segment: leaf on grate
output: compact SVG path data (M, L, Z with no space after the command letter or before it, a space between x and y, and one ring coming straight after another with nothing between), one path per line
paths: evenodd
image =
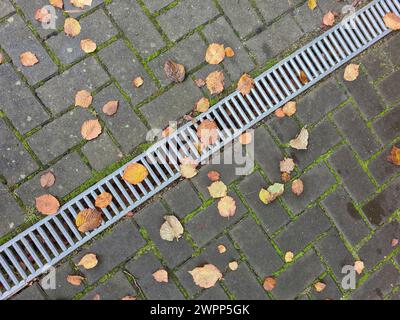
M204 146L210 145L215 143L218 139L218 129L217 124L212 120L206 119L201 122L197 129L197 135Z
M388 161L397 166L400 166L400 148L396 147L398 146L393 145L391 151L390 150L390 154L387 158L387 162Z
M158 270L152 274L153 278L158 282L160 283L165 282L163 283L168 283L168 275L167 271L163 269L160 269Z
M74 6L79 8L82 9L85 7L83 6L91 6L92 4L92 0L70 0L70 3Z
M140 183L145 180L148 175L148 171L146 167L139 163L132 163L127 166L124 170L122 178L131 184L136 185Z
M113 198L111 194L107 192L104 192L102 193L96 197L95 202L95 206L99 208L105 208L111 204Z
M295 139L290 140L290 141L289 145L293 148L299 150L306 150L308 145L308 142L309 134L307 129L303 127L300 132Z
M72 18L67 18L64 23L64 33L67 35L71 37L74 37L80 34L81 30L81 26L79 22L76 19Z
M164 240L172 242L175 238L176 239L178 240L182 235L184 231L182 224L180 222L175 216L171 215L166 215L165 217L164 215L165 222L161 225L160 232L160 237Z
M193 177L197 175L198 172L196 168L197 166L197 165L189 163L184 163L180 165L180 172L182 176L183 177L187 179L193 178Z
M208 99L203 97L204 98L200 98L197 102L195 106L195 110L198 112L205 112L209 109L210 105L210 103Z
M274 113L276 117L281 118L285 117L285 113L283 112L283 108L279 108L277 109L276 109Z
M349 81L349 82L354 81L358 78L359 74L359 68L360 66L356 64L350 64L346 66L344 73L344 80Z
M102 129L99 120L95 119L96 120L88 120L84 122L81 128L81 134L84 139L89 141L94 139L98 137L102 132Z
M286 263L289 263L293 261L294 256L293 252L289 251L285 253L284 259Z
M176 83L178 83L182 82L185 78L185 69L183 65L175 62L169 59L165 62L164 66L164 70L167 77L167 78Z
M263 288L267 291L269 292L273 290L275 287L277 282L275 278L271 277L266 277L264 280L263 284Z
M363 261L361 261L357 260L359 261L355 261L354 266L354 270L358 273L356 274L360 274L362 273L364 269L364 265Z
M335 22L335 16L333 12L331 11L327 12L323 17L323 24L326 26L333 26Z
M295 114L297 110L296 104L297 103L293 101L289 101L283 106L282 110L285 115L289 117Z
M312 10L314 10L317 6L317 0L308 0L308 7Z
M111 100L104 105L102 109L103 113L109 116L110 116L114 115L117 111L119 106L119 101L117 100Z
M49 171L45 173L40 177L40 184L42 188L48 188L54 185L55 181L55 177L53 173L50 171Z
M291 189L294 194L298 196L299 196L303 193L304 189L304 185L302 180L298 179L295 179L292 183Z
M226 196L227 194L227 186L221 181L215 181L217 182L213 182L208 188L208 192L209 191L211 197L216 199L217 198L221 198Z
M135 77L132 81L133 86L136 88L138 88L142 86L144 82L144 79L143 78L139 76L140 77Z
M239 143L243 145L247 145L251 143L252 141L252 136L251 132L246 132L242 134L241 134L238 139L239 139Z
M254 85L254 80L247 74L243 74L239 80L238 82L237 89L243 96L245 96L250 93Z
M230 58L235 56L235 52L234 51L231 47L227 47L226 49L225 47L225 53L226 57Z
M308 83L309 81L309 80L306 74L303 70L301 70L299 75L299 79L302 84L304 85Z
M83 256L77 265L77 266L81 266L85 269L87 270L92 269L97 266L98 262L97 256L95 254L91 253L90 253Z
M266 189L262 188L261 189L259 193L259 198L264 204L268 204L272 202L279 196L283 194L284 190L284 185L279 183L274 183L274 184L270 186Z
M220 173L216 171L209 171L207 175L210 180L212 181L216 181L220 180Z
M222 279L222 274L218 268L215 265L211 264L206 264L202 267L197 267L190 271L187 271L191 274L196 285L202 288L210 288L214 286L217 282L218 281Z
M82 276L74 275L68 275L67 278L67 282L74 286L80 286L82 283L84 279Z
M51 215L55 214L59 210L60 204L57 198L56 199L53 195L47 194L40 196L35 199L36 209L41 213L45 215Z
M79 212L76 218L75 223L78 228L79 231L83 233L93 230L99 227L101 224L103 220L102 218L102 214L99 210L90 208L89 209L85 209Z
M29 51L25 52L20 55L20 61L23 66L27 67L31 67L38 63L39 61L35 54Z
M86 90L81 90L77 92L75 98L75 106L84 108L88 108L91 104L93 100L91 93Z
M293 159L291 158L287 158L285 157L284 159L280 161L280 172L286 172L290 174L294 169L295 165Z
M63 0L51 0L49 1L50 5L51 5L57 8L62 9L63 9L64 5Z
M206 79L206 83L207 87L211 94L217 94L221 93L224 89L224 75L222 71L214 71L209 74Z
M225 56L225 49L223 44L213 43L208 46L208 47L206 51L205 58L206 62L212 65L216 65L220 63L224 60Z
M314 284L314 287L317 292L321 292L326 288L326 284L321 282L318 282Z
M228 218L235 215L236 211L236 204L235 200L231 197L229 196L225 196L219 200L217 207L220 215L223 217L228 217Z
M385 15L383 18L385 24L389 29L394 30L400 30L400 16L399 16L392 12L390 12L386 14Z
M81 39L80 45L81 49L86 53L90 53L94 52L97 48L97 45L93 40L89 39L83 39L82 41Z

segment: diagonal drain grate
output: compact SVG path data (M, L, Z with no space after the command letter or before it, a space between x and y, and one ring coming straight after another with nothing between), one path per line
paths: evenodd
M241 134L246 130L307 89L382 38L390 33L382 18L388 11L400 15L400 0L375 0L359 11L350 19L337 25L255 79L255 85L250 94L243 96L236 91L199 116L192 122L185 124L170 136L158 142L145 152L131 161L143 164L149 170L149 176L143 183L133 186L121 179L125 165L64 205L56 215L44 218L0 247L0 300L9 297L63 258L105 229L120 219L129 211L135 208L180 177L179 164L183 157L188 156L200 161L205 159ZM104 223L94 231L82 235L76 228L74 222L78 212L88 207L93 208L95 199L102 192L110 192L113 197L112 204L103 210ZM198 125L206 118L216 122L219 128L219 141L199 153L195 145L199 142L196 133ZM304 71L309 82L305 85L299 80L299 76Z

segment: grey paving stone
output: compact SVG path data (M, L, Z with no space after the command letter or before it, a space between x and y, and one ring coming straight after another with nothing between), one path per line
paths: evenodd
M297 108L298 110L296 114L305 124L314 123L347 99L346 95L338 85L333 77L332 77L325 81L319 85L305 95L299 100Z
M22 144L10 130L8 129L4 120L0 119L0 138L1 136L0 145L0 172L5 178L10 185L17 183L19 181L37 169L38 169L38 165L34 161L29 154L25 149Z
M30 84L35 84L40 81L45 79L57 71L57 67L53 62L45 50L37 40L33 34L19 16L15 15L7 19L7 22L0 25L0 42L3 48L8 54L17 68L24 74ZM24 67L21 63L20 58L20 54L27 51L30 51L35 54L39 61L40 62L31 67Z
M36 92L45 105L54 113L58 113L64 110L69 106L74 105L76 93L81 90L86 90L90 92L104 84L108 80L108 76L98 63L92 56L80 62L60 75L54 77L48 81L42 86L35 90Z
M15 12L15 10L14 8L8 0L1 0L0 3L0 18L2 18L11 13Z
M49 193L61 199L82 184L91 177L91 171L82 161L78 154L75 152L67 155L47 170L38 174L34 177L23 184L16 190L17 195L19 196L26 206L34 206L35 202L35 198L43 194L44 192ZM53 172L57 182L52 186L46 189L43 189L40 184L40 178L44 173L49 171Z
M153 24L142 10L142 9L136 1L128 0L120 0L109 5L108 8L116 23L120 26L124 33L132 43L133 45L143 57L147 56L162 48L165 44L161 36Z
M237 195L232 193L233 192L228 192L228 195L235 199L237 209L235 215L229 218L225 218L220 215L217 208L217 202L213 204L204 210L195 215L190 221L186 223L186 229L192 237L199 247L203 246L219 234L222 233L225 228L233 224L239 220L244 214L247 211Z
M362 219L361 215L355 208L350 198L343 188L340 185L336 190L325 198L322 202L323 205L327 210L329 214L332 218L335 224L338 228L342 234L344 234L348 241L354 246L370 232L366 224Z
M75 7L77 6L72 5L70 1L64 1L64 10L67 11L71 11L69 14L74 17L78 17L95 8L104 3L104 0L93 0L91 6L83 6L85 7L83 9Z
M368 195L374 190L374 186L366 174L356 160L348 147L343 146L330 157L329 161L337 173L342 177L344 185L349 193L357 202L361 202Z
M308 3L304 3L303 5L294 9L293 14L299 24L305 33L308 33L317 29L321 27L322 23L323 15L319 8L315 8L314 10L310 10L309 6L308 8Z
M294 20L290 15L286 15L286 16L246 42L246 44L254 54L259 65L261 65L270 59L281 53L283 51L287 49L302 37L303 33ZM279 1L279 3L288 3L285 1ZM271 0L275 3L278 3L278 1Z
M281 118L273 117L268 121L268 125L271 130L283 144L287 143L300 132L300 128L296 121L291 117L287 117Z
M17 300L17 301L21 300L25 301L38 300L45 300L45 298L38 284L34 284L24 289L20 292L17 295L13 296L11 300Z
M100 51L99 55L102 61L106 66L111 75L116 79L123 89L131 98L134 105L142 101L152 95L156 90L156 86L151 78L147 73L143 66L133 53L122 40L118 40L118 41L109 46L101 51ZM132 80L137 77L142 77L144 81L143 85L136 89L132 84ZM118 51L118 55L114 54Z
M66 151L76 145L83 140L80 130L84 121L95 118L86 110L81 108L75 108L47 125L33 135L28 138L28 143L42 161L46 163L61 155Z
M400 58L398 54L398 50L397 50L400 44L400 37L397 35L390 39L390 40L387 44L387 51L389 54L391 60L394 65L399 65L400 63Z
M203 24L219 14L217 9L211 0L195 1L197 0L189 0L180 3L172 9L161 15L157 19L161 27L172 41L176 41L190 31Z
M179 218L183 218L190 213L200 206L202 202L199 198L196 192L188 181L184 180L168 191L163 195L164 200L166 201L168 205L171 209Z
M201 64L204 60L204 54L206 51L206 46L204 42L201 38L197 32L191 36L179 42L173 47L167 51L161 54L151 61L148 64L157 78L160 80L161 84L165 86L173 82L167 78L164 69L164 65L167 60L170 59L184 65L185 69L187 73L193 69Z
M80 22L82 30L78 36L74 37L67 36L64 32L62 32L55 36L50 38L46 42L63 64L69 64L85 56L87 54L81 49L80 42L85 39L90 39L96 43L98 47L112 37L118 33L118 32L106 15L102 9L96 11L88 16L81 19Z
M49 118L40 103L25 84L13 70L10 64L5 64L0 66L0 86L2 89L2 93L0 96L0 108L12 122L13 124L20 133L24 134L45 121Z
M296 220L290 224L274 239L283 252L291 251L296 254L306 247L310 243L314 241L319 235L331 228L331 225L328 219L324 214L320 207L316 206L310 209L309 209Z
M262 21L258 16L255 9L252 6L248 0L220 0L219 2L225 14L229 19L234 28L241 38L243 38L249 34L254 32L263 25Z
M339 128L344 134L349 141L352 146L355 150L360 156L364 160L368 158L376 152L380 147L379 143L377 142L370 129L366 125L366 124L359 114L350 103L345 106L336 112L334 116L334 120Z
M200 89L189 79L181 84L176 85L166 92L149 103L145 105L140 109L146 117L152 128L156 128L163 129L169 125L169 121L174 121L183 116L187 113L192 110L195 104L202 96Z
M222 64L229 74L232 80L238 79L244 73L248 72L253 69L254 65L251 60L244 47L224 17L221 17L204 28L203 32L206 38L209 43L223 43L226 47L230 47L235 51L235 56L230 58L225 58Z
M250 264L258 275L258 276L262 278L275 272L282 266L283 262L270 242L257 224L251 217L248 217L242 221L231 230L230 233L233 239L240 247L242 251L247 257Z
M400 178L396 178L387 188L366 204L364 205L363 210L368 218L372 224L377 225L382 224L393 212L399 208L400 200L398 196L398 193L400 189Z
M384 297L391 292L394 287L398 286L400 282L400 275L395 267L389 262L376 272L368 279L349 297L353 300L383 300Z
M255 0L255 3L258 8L264 17L267 23L271 22L273 20L281 15L285 12L292 8L293 8L293 6L301 2L301 0L287 1L264 0Z
M181 300L184 298L182 294L174 283L169 272L169 283L162 283L158 282L153 278L152 274L160 269L164 269L159 260L155 256L152 252L148 252L136 259L132 259L131 261L127 263L126 268L134 277L142 291L143 291L147 299L154 300L161 300L165 299L170 300Z
M383 48L378 48L373 50L362 58L362 63L370 77L374 80L376 80L391 71L392 67L388 62L385 53L388 49L386 46Z
M400 71L397 71L393 73L379 84L379 89L382 94L386 100L390 103L394 103L399 101L400 97L400 91L398 85L398 84L400 80Z
M261 221L266 232L270 234L274 233L278 229L290 221L289 216L280 204L279 201L275 201L267 206L259 200L259 191L267 186L265 181L258 172L252 174L244 179L238 186L239 190L244 196L249 205L256 214Z
M88 253L95 253L99 261L98 265L94 269L86 270L80 267L81 272L84 274L90 284L92 284L105 274L115 267L123 262L134 254L139 249L145 245L145 242L141 236L137 227L133 225L132 221L128 219L118 224L111 232L100 239L96 240L87 248L74 257L73 261L76 265L84 255Z
M322 10L324 13L330 11L341 13L342 8L347 4L349 4L353 2L350 0L336 1L338 0L324 0L322 1L318 1L318 5Z
M313 287L311 292L314 299L319 300L340 300L342 296L341 291L340 293L339 289L336 284L328 274L322 281L326 286L324 290L320 292L317 292L314 287Z
M224 283L228 288L229 291L234 295L236 299L241 300L267 300L269 299L262 287L255 277L251 272L246 264L242 262L236 271L230 272L224 277Z
M174 1L172 0L144 0L144 3L145 5L152 13L161 9L165 7L172 2Z
M137 146L145 141L147 129L134 112L116 87L113 84L101 90L93 99L93 106L106 125L120 145L124 153L129 153ZM117 113L112 116L105 115L102 111L103 105L112 100L117 100L119 104Z
M190 259L186 262L176 271L176 275L180 282L191 297L197 294L202 289L194 283L192 275L188 272L197 267L200 267L206 264L212 264L216 266L224 275L228 268L228 264L232 261L238 261L239 257L238 253L226 236L221 236L213 241L205 247L201 254L198 256ZM218 250L219 245L225 246L226 252L221 254ZM209 292L209 289L204 290Z
M100 295L100 300L120 300L126 296L136 296L136 292L127 279L123 273L123 272L119 271L109 279L105 282L102 283L97 287L83 297L83 300L93 300L96 295Z
M273 291L273 295L278 299L283 300L290 300L294 298L300 294L300 293L317 279L324 270L320 260L313 250L309 250L301 259L292 265L287 268L277 279L277 284Z
M398 120L400 117L400 107L396 107L374 122L373 126L379 137L384 144L392 140L398 136L400 132L400 123Z
M228 300L228 297L224 291L219 285L216 285L213 287L203 291L196 299L197 300L209 301L214 300Z
M1 237L12 231L16 227L23 223L25 215L24 213L10 193L6 190L5 186L0 184L0 237Z
M375 159L368 163L368 167L373 176L378 183L380 185L390 178L395 174L399 172L400 168L387 160L387 158L390 154L392 146L390 145L382 151ZM396 144L397 147L400 147L400 144Z
M149 237L157 247L163 256L168 266L172 269L190 257L193 251L193 249L188 241L183 237L176 241L171 242L163 240L160 236L160 227L165 221L164 216L169 214L159 201L157 201L148 206L135 215L135 219L140 226L146 229Z
M294 195L292 192L287 192L283 197L294 214L298 214L306 208L309 203L314 201L325 191L332 185L336 182L335 178L325 164L321 162L310 170L301 176L300 178L303 182L304 186L304 192L299 196ZM318 188L313 187L318 185Z
M375 116L383 111L384 107L374 87L370 83L368 78L365 74L361 73L356 81L349 82L347 81L342 81L349 91L349 92L353 97L361 110L366 116L369 119Z

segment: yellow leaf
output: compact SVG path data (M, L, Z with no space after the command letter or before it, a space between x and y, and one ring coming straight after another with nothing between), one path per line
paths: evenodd
M80 45L81 49L86 53L91 53L95 51L97 47L96 43L93 40L89 39L83 39L82 41L81 39Z
M360 66L356 64L350 64L346 66L344 73L344 80L351 82L357 79L359 75L359 68Z
M201 112L205 112L209 109L210 105L210 103L208 99L203 97L204 98L200 98L199 102L198 100L195 107L196 111Z
M80 34L81 30L81 28L80 24L76 19L72 18L67 18L64 23L64 30L65 34L69 36L74 37Z
M140 183L145 180L148 175L148 171L147 171L146 167L141 164L137 163L132 163L127 166L124 171L123 176L122 176L124 180L134 185L136 185Z
M314 284L314 287L317 292L322 292L325 288L326 286L327 285L321 282L318 282Z
M221 253L221 254L226 252L226 250L227 250L225 246L221 244L222 245L218 245L218 248L217 246L219 253Z
M285 255L284 259L286 263L289 263L293 261L294 256L293 252L289 251L285 253Z
M295 139L290 140L290 142L289 143L292 148L299 150L306 150L308 145L308 142L309 134L306 128L303 127L300 132Z
M216 43L211 43L208 47L206 52L205 59L209 64L216 65L220 63L224 60L225 56L225 50L224 45Z
M113 198L111 194L107 192L103 192L98 196L96 197L95 202L95 206L99 208L106 208L111 203Z
M317 6L317 0L308 0L308 7L312 10L314 10Z
M144 79L143 78L139 76L140 77L135 77L132 82L133 86L136 88L138 88L142 86L144 82Z
M238 268L238 263L235 261L233 261L228 264L229 268L233 271L236 271Z
M395 165L400 166L400 148L399 148L394 145L393 146L391 150L390 154L387 158L387 160Z
M390 29L393 30L400 30L400 16L399 16L392 12L390 12L386 14L385 15L383 18L384 21L386 26Z
M85 269L87 270L92 269L97 266L98 262L97 256L95 254L91 253L84 255L79 262L77 266L81 266Z
M208 188L210 194L212 198L221 198L226 196L227 192L227 188L225 184L221 181L215 181L217 182L213 182Z
M188 272L192 275L195 284L202 288L209 288L213 287L216 283L217 281L222 279L222 274L218 268L212 264L207 264L202 267L198 267Z
M292 101L290 101L284 105L282 109L282 110L285 115L290 117L291 116L295 114L297 109L296 106L296 102Z

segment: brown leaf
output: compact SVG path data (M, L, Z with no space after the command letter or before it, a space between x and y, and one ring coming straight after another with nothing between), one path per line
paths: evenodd
M216 65L220 63L224 60L225 56L225 49L223 44L213 43L208 46L205 57L205 59L209 64Z
M303 180L297 179L292 182L292 184L291 189L294 194L298 196L299 196L303 193L304 189L304 185L302 181Z
M210 180L213 181L218 181L220 178L220 176L219 172L215 171L209 171L207 175Z
M276 279L272 277L266 277L264 280L263 287L266 291L270 292L271 291L275 288L276 284Z
M148 175L148 171L146 167L139 163L130 163L125 169L122 177L123 179L131 184L136 185L140 183L146 179Z
M206 85L206 83L204 79L197 79L196 78L195 83L197 87L202 87Z
M250 132L246 132L242 134L239 137L239 143L243 145L247 145L251 143L252 141L252 134Z
M81 90L77 92L75 98L75 106L78 106L84 108L88 108L91 104L93 100L91 93L85 90Z
M393 145L389 157L388 155L387 160L395 165L400 166L400 148L396 147L398 146Z
M286 172L282 172L281 174L281 178L282 182L286 183L286 182L290 181L291 177L290 174Z
M323 17L323 24L326 26L333 26L335 22L335 16L333 12L331 11L327 12Z
M308 83L309 82L308 78L306 74L303 70L301 70L299 75L299 79L302 84L304 85Z
M289 143L292 148L299 150L306 150L308 145L308 142L309 134L306 128L303 127L300 132L295 139L290 140L290 143Z
M225 47L225 53L226 57L230 58L235 56L235 52L234 51L231 47L227 47L226 49Z
M49 1L50 5L51 5L57 8L62 9L63 9L64 6L63 1L64 0L51 0Z
M286 157L281 161L280 162L280 171L282 172L286 172L290 174L294 169L295 165L293 159L291 158L286 158Z
M354 268L357 273L357 274L361 274L362 273L364 269L364 265L363 261L355 261L354 266Z
M254 80L247 74L243 74L239 80L238 82L237 89L240 93L244 96L250 93L254 85Z
M67 278L67 282L74 286L79 286L83 283L81 282L85 279L81 276L75 275L68 275Z
M39 61L35 54L29 51L25 52L20 55L20 61L23 66L27 67L31 67L38 63Z
M349 81L349 82L354 81L358 78L359 74L359 68L360 66L356 64L350 64L346 66L344 73L344 80Z
M82 41L81 39L80 45L81 49L86 53L90 53L94 52L97 48L97 45L93 40L89 39L83 39Z
M211 94L217 94L221 93L224 89L224 75L222 71L214 71L209 74L206 79L206 83L207 87Z
M229 268L233 271L236 271L238 268L238 263L236 261L232 261L228 263Z
M217 249L218 247L218 252L221 254L225 253L227 250L225 246L221 244L222 245L218 245Z
M314 284L314 287L317 292L321 292L326 288L326 284L325 284L321 282L318 282Z
M167 78L174 82L178 83L183 81L185 78L185 70L184 66L173 61L169 59L165 62L164 66L164 70L167 77Z
M285 115L290 117L291 116L295 114L297 109L296 106L296 102L293 101L289 101L283 106L282 110Z
M399 243L399 239L395 238L391 240L391 245L392 247L396 247Z
M97 266L98 262L97 256L95 254L91 253L90 253L83 256L77 265L77 266L81 266L85 269L87 270L92 269Z
M220 215L223 217L228 217L228 218L235 215L236 211L236 204L235 200L231 197L229 196L225 196L219 200L217 207Z
M195 284L202 288L209 288L213 287L216 283L217 281L222 279L222 274L218 268L215 265L211 264L206 264L202 267L197 267L191 271L187 271L192 275Z
M60 204L57 198L49 194L45 194L45 195L40 196L35 199L36 207L37 210L41 213L45 215L51 215L55 214L59 210Z
M65 19L64 26L64 30L65 34L69 36L74 37L80 34L81 30L81 27L79 22L75 19L70 17L70 18Z
M88 120L84 122L81 128L81 134L84 139L89 141L94 139L98 137L102 132L102 129L99 120L95 119L96 120Z
M171 215L168 215L164 216L165 221L162 225L160 229L160 237L164 240L172 242L174 239L178 240L182 235L184 231L182 224L180 222L175 216Z
M111 194L107 192L104 192L102 193L96 197L95 202L95 206L99 208L105 208L111 204L113 198Z
M195 109L198 112L206 112L209 108L210 107L210 103L208 99L203 97L204 98L201 98L196 102Z
M152 274L153 278L158 282L160 283L165 282L163 283L168 283L168 275L167 271L163 269L160 269L158 270Z
M75 223L78 228L79 231L83 233L93 230L99 227L101 224L103 220L102 218L102 214L99 210L90 208L89 209L85 209L79 212L76 218Z
M294 256L293 252L289 251L285 253L284 259L286 263L289 263L293 261Z
M218 129L217 124L213 121L208 119L204 119L198 127L197 130L197 135L204 146L210 145L215 143L218 139L219 138L218 133Z
M221 198L226 196L227 192L227 186L221 181L215 181L217 182L213 182L208 188L208 192L209 191L211 197L216 199L217 198Z
M399 16L392 12L390 12L386 14L385 15L383 18L384 21L386 26L390 29L393 30L400 30L400 16Z
M35 11L35 20L36 20L42 23L46 23L50 21L52 17L51 13L44 7L42 8L40 8Z
M140 77L135 77L132 81L133 86L136 88L138 88L142 86L144 82L144 79L143 78L139 76Z
M285 117L285 113L283 112L283 108L279 108L277 109L276 109L274 113L276 117L281 118Z
M110 116L114 115L117 111L119 106L119 101L117 100L111 100L104 105L102 109L103 113L109 116Z
M130 301L137 300L137 297L136 296L128 295L126 296L125 296L122 298L120 299L126 301Z
M53 173L50 171L49 171L45 173L40 177L40 184L42 188L48 188L54 185L55 181L55 177Z

